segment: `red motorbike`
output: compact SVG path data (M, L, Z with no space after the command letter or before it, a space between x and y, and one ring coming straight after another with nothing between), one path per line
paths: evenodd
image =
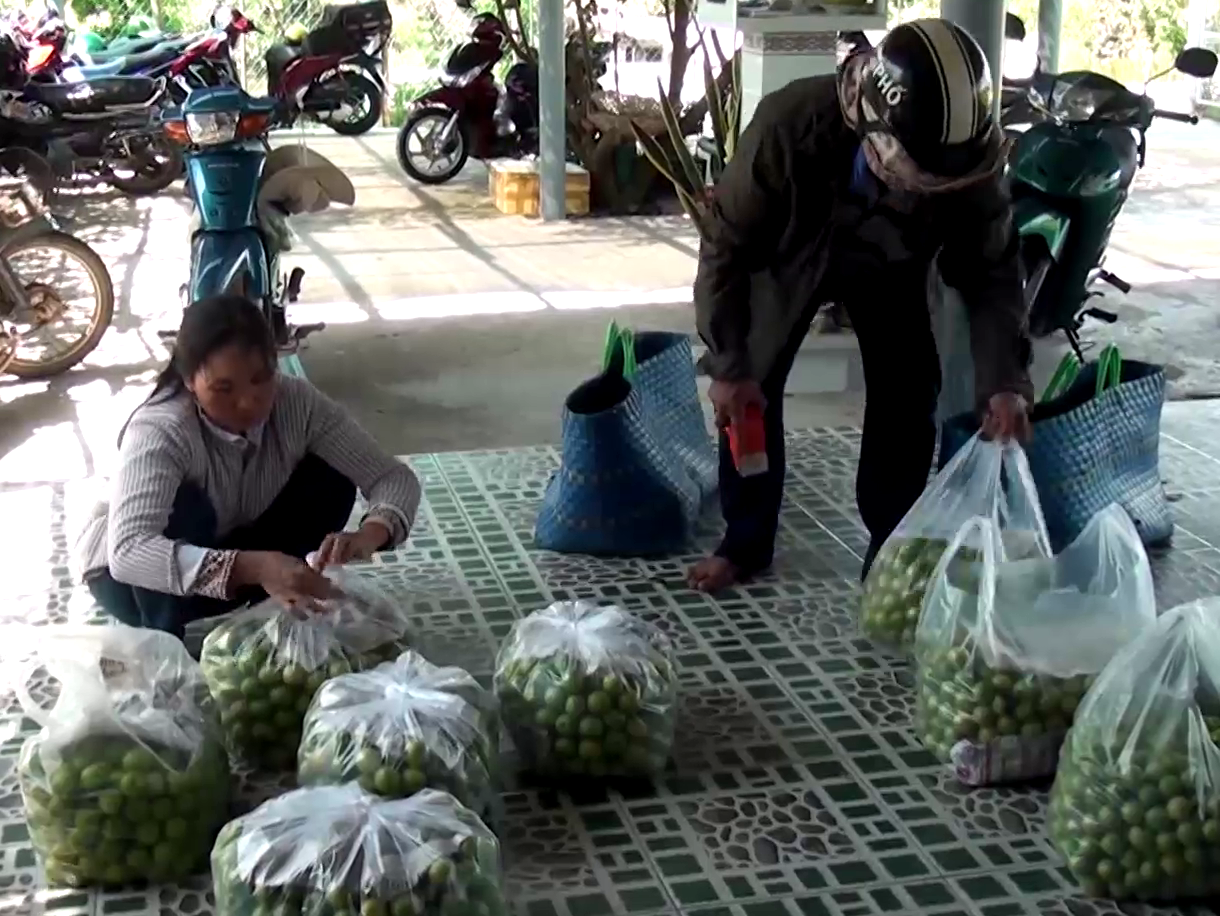
M538 72L534 63L518 62L507 72L502 96L492 69L506 55L507 31L502 21L492 13L482 13L475 17L470 41L453 50L444 66L440 86L414 100L413 109L397 136L398 161L406 173L423 184L438 185L449 181L459 174L468 159L523 158L538 152Z
M55 19L45 23L30 35L27 51L27 69L32 80L43 82L71 82L117 76L167 77L167 95L178 105L192 89L238 82L231 54L232 46L241 35L256 30L250 20L236 10L226 10L223 27L217 22L211 31L181 38L168 38L149 47L99 64L83 64L64 55L68 35L61 20Z
M324 7L321 22L297 44L286 43L274 45L264 54L268 77L268 94L285 101L285 122L289 126L301 117L310 117L344 135L361 135L376 125L382 114L386 90L382 72L382 56L392 28L392 19L386 0L370 0L358 4Z

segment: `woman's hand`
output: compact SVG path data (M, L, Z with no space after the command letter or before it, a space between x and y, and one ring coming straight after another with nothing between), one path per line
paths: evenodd
M239 553L234 565L234 579L237 585L258 585L270 596L290 607L301 608L316 612L325 612L322 601L340 596L341 592L330 580L298 558L276 552L244 551Z
M343 565L350 562L366 560L390 541L392 533L386 525L374 519L369 519L356 532L338 532L327 535L317 551L311 556L310 561L315 569L320 570L332 565Z

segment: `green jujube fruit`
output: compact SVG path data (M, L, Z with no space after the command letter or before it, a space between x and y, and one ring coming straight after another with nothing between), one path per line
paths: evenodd
M298 777L302 786L356 782L368 792L391 798L405 798L425 788L443 789L480 815L487 816L497 789L499 736L498 714L493 697L468 673L458 668L434 666L414 651L406 651L398 659L368 671L339 676L326 682L315 696L306 716L298 760Z
M218 707L228 746L235 757L260 770L287 770L295 768L304 717L316 692L329 678L370 668L393 659L412 644L405 613L350 574L341 581L345 596L328 604L327 612L302 614L269 601L230 617L209 633L204 642L201 657L202 671Z
M941 761L963 769L974 763L996 771L995 782L1003 772L1007 779L1041 777L1054 770L1054 756L1093 677L1082 675L1064 679L988 665L972 641L968 639L955 646L916 644L917 682L915 724L920 741ZM1042 772L1020 772L1022 765Z
M545 776L644 777L660 773L666 766L673 742L677 681L669 643L656 627L617 608L580 601L559 602L518 622L498 655L495 685L501 716L526 769Z
M861 627L864 634L876 642L896 648L909 649L914 643L915 633L925 595L934 570L948 544L944 539L918 538L903 538L894 536L888 539L881 548L863 584L861 608Z
M215 710L199 669L178 639L168 633L118 626L64 626L39 627L36 650L49 674L60 683L58 698L49 712L33 704L31 695L24 693L23 709L44 726L23 744L16 768L31 845L41 859L49 885L79 888L182 881L206 869L208 849L228 814L231 772Z
M1220 893L1220 792L1213 787L1200 798L1198 772L1190 762L1198 752L1183 729L1180 740L1162 748L1132 751L1128 760L1116 759L1111 745L1092 729L1077 727L1069 736L1052 792L1048 815L1049 833L1083 890L1091 896L1150 900L1209 897ZM1220 756L1220 718L1219 714L1205 717L1208 735L1200 737ZM1117 746L1130 747L1126 739Z
M1220 895L1220 600L1211 598L1176 607L1160 615L1150 627L1114 654L1083 701L1062 750L1047 814L1049 834L1081 888L1089 895L1116 899L1171 900Z
M37 745L28 745L19 765L19 774L31 842L43 861L48 884L77 887L182 881L206 867L208 850L226 815L229 801L229 769L227 757L218 737L205 742L195 756L174 748L147 745L126 736L90 736L62 749L57 764L44 761Z
M501 887L498 844L487 826L448 794L427 788L407 799L382 799L351 784L299 789L268 802L223 829L211 854L217 916L508 916L509 910ZM317 850L317 855L300 856L301 847Z

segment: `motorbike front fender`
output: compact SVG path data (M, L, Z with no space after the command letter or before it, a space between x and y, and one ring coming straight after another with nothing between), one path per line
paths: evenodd
M370 55L362 53L342 61L341 69L358 71L375 83L382 94L386 94L386 85L381 69L381 62Z
M188 289L190 302L229 291L242 290L249 299L259 302L272 295L273 288L267 251L261 233L252 227L232 232L202 231L196 232L191 241L190 279Z
M1047 251L1053 260L1058 261L1063 251L1071 224L1070 216L1047 206L1043 201L1033 197L1019 198L1014 202L1013 213L1014 225L1020 239L1037 238L1045 242Z
M461 112L466 106L466 97L460 90L446 86L440 86L414 99L411 104L413 108L434 107L445 108L455 112Z

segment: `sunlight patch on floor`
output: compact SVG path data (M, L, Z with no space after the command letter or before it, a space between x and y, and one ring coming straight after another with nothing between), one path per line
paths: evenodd
M561 311L626 308L637 306L689 303L691 294L689 286L655 290L569 291L536 293L525 291L470 293L393 299L374 303L371 310L351 302L295 303L290 308L290 319L297 324L324 322L328 324L354 324L377 318L388 321L400 321L502 314L523 314L553 309Z

